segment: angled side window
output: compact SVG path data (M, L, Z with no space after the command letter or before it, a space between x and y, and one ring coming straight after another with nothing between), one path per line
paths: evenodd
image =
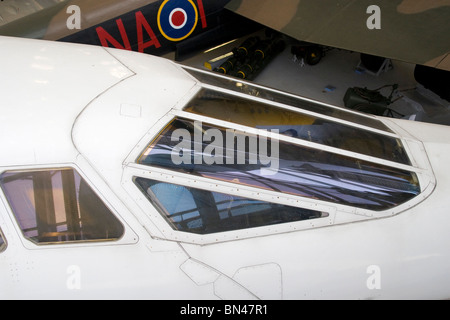
M137 160L138 164L160 167L184 173L284 193L377 211L389 209L412 199L420 193L420 187L417 175L413 172L366 161L346 156L333 154L322 150L301 146L260 136L254 136L214 125L183 118L175 118L146 149Z
M280 134L329 146L363 154L387 160L409 165L411 164L400 139L355 127L305 114L297 111L293 111L254 101L237 97L217 91L206 89L202 89L195 98L190 101L184 111L260 129L278 129Z
M189 187L162 182L139 177L134 177L135 183L151 203L156 207L171 226L175 230L199 234L206 234L265 226L276 224L328 217L327 213L289 206L241 197Z
M35 243L41 244L88 241L99 241L116 240L122 236L124 232L123 226L81 176L74 170L70 168L62 168L64 169L24 171L9 171L0 175L0 183L17 221L25 237Z
M6 248L6 243L4 239L3 233L2 232L0 228L0 253L3 252Z
M372 128L381 130L387 132L393 132L389 128L380 121L376 119L340 108L336 108L320 103L289 94L279 92L275 90L271 90L254 85L250 83L246 83L230 78L231 77L225 78L210 72L205 72L185 67L185 70L203 83L245 94L250 96L254 96L271 101L282 103L288 105L297 107L304 110L315 112L322 115L331 116L339 119L356 123Z

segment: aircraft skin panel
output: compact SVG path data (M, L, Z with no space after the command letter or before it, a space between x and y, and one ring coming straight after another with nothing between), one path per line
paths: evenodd
M119 16L125 13L142 7L152 3L157 2L157 0L145 0L121 1L115 0L111 1L105 0L94 1L84 0L66 0L62 1L54 1L54 4L45 7L35 11L27 11L22 8L18 8L22 13L19 19L15 19L7 23L1 24L2 35L9 35L30 37L51 40L57 40L79 30L72 30L67 27L67 20L69 16L66 9L71 5L75 5L79 7L82 13L83 21L82 19L83 29L89 28L113 17ZM33 26L34 32L30 27L30 22Z
M15 239L10 236L7 249L1 253L0 269L5 271L0 279L0 299L5 300L17 298L22 299L66 300L91 299L134 299L156 300L161 299L185 299L194 292L198 299L217 299L209 286L197 286L179 267L188 257L181 249L167 243L165 247L158 244L142 234L140 238L140 243L132 245L121 244L109 245L74 245L67 247L40 248L31 250L25 248ZM153 247L158 247L160 251L151 251Z
M157 0L138 0L128 1L112 0L114 1L106 0L95 1L83 0L75 0L70 1L70 5L75 5L79 6L83 14L82 28L87 29L99 24L114 17L117 17L128 12L136 10L150 4L157 2ZM70 30L66 27L64 22L67 21L68 14L63 10L59 10L49 21L42 39L55 40L63 38L74 32L74 30Z
M440 68L438 69L450 70L450 53L447 53L442 56L427 63L425 65L433 67Z
M0 7L0 26L5 25L21 18L49 8L59 3L68 0L26 0L22 1L10 0L2 0L2 4Z
M138 163L139 157L177 116L199 119L183 109L205 87L255 104L264 102L265 106L297 112L294 106L283 108L283 103L201 82L180 65L161 58L121 50L63 43L0 37L0 62L6 75L0 87L4 101L1 105L0 212L0 298L7 299L279 299L445 299L450 297L448 234L448 192L450 185L448 170L450 155L449 127L366 116L374 121L380 121L398 135L412 161L408 166L372 157L372 163L398 173L396 164L419 178L405 182L414 198L387 210L376 211L326 200L313 199L216 179ZM186 215L168 222L164 205L181 206L190 199L176 190L196 189L198 203L207 203L208 196L216 196L223 217L236 218L241 223L237 229L202 234L174 228L176 221L195 228L200 222ZM55 230L43 230L46 237L60 232L62 215L68 210L61 202L75 212L83 228L82 241L62 239L48 240L40 238L42 225L21 228L33 218L36 225L51 219ZM106 207L109 217L93 224L98 228L107 226L114 217L123 227L123 233L111 238L89 238L88 225L94 219L85 219L86 205L96 199L95 213ZM286 136L281 139L290 147L308 148L330 156L327 161L342 157L352 158L360 167L354 171L363 171L365 156L337 148L325 150L317 143ZM135 178L153 180L160 184L165 196L149 201L151 190L139 190ZM308 214L308 219L286 222L272 212L279 207L291 214L288 207ZM244 227L255 207L268 212L276 223L259 225L268 216L257 216L256 227ZM78 173L71 183L57 180L57 173L67 168ZM362 178L348 194L358 191L366 182ZM348 122L329 114L326 118L339 124ZM220 124L238 130L236 123L221 120ZM69 193L75 197L76 206L65 198ZM386 193L386 186L377 183L379 193ZM378 134L389 137L394 133L377 130ZM353 129L357 132L365 126L355 123ZM267 132L257 128L248 127L251 132ZM213 124L220 123L214 119L202 116ZM251 85L243 80L238 88ZM26 234L36 229L37 236ZM307 101L297 96L295 102Z
M67 135L80 112L97 96L124 79L134 74L101 47L81 46L75 47L70 44L62 49L58 43L47 42L43 45L39 40L31 40L24 49L19 38L1 37L0 42L1 49L0 56L3 72L10 74L9 78L3 77L0 81L0 85L2 92L2 122L0 140L3 151L0 156L0 165L4 166L12 164L9 156L15 155L16 159L13 164L25 163L39 163L66 157L77 151L73 148L70 135ZM15 120L18 114L27 125L29 131L17 130L17 124ZM13 57L22 62L18 64L6 63ZM26 96L27 100L20 99L20 95ZM45 141L54 141L54 144L49 144ZM55 49L58 54L52 54ZM10 132L17 132L13 136ZM61 78L61 73L66 75Z
M229 3L226 8L297 39L318 44L360 52L418 64L424 64L450 71L446 64L430 64L430 61L450 52L450 23L450 1L418 1L414 2L403 0L376 2L380 9L380 29L370 29L367 25L373 11L366 12L374 3L368 0L362 1L347 0L335 1L331 0L323 1L308 1L290 0L278 1L234 0Z
M449 59L441 60L450 53L449 41L450 27L448 23L450 16L450 0L429 1L425 0L415 1L407 0L379 1L377 5L380 10L379 23L375 30L368 26L373 22L369 8L374 4L368 0L361 1L347 0L334 1L330 0L320 2L293 0L272 1L238 0L222 0L218 1L204 0L191 0L198 13L195 29L189 39L202 48L209 45L207 39L195 37L206 31L212 31L215 37L226 37L216 30L219 12L225 7L243 16L300 40L429 66L450 71ZM73 0L42 2L37 0L23 3L8 1L2 2L0 13L0 35L15 36L110 46L159 55L175 50L183 50L178 44L180 40L162 35L158 15L159 9L165 5L181 6L191 3L180 0L172 0L168 2L162 0L106 1ZM77 14L69 6L75 6L80 9L81 26L74 28L70 27L72 15ZM234 20L230 23L238 24L244 22ZM248 23L243 28L255 28ZM227 29L232 29L234 25L227 25ZM190 47L189 42L185 42L186 47ZM236 30L230 32L237 34ZM229 17L223 19L228 21Z
M425 143L426 152L433 155L432 163L434 172L438 178L436 188L430 196L420 204L394 217L363 222L355 224L345 224L299 232L286 233L282 237L274 236L258 237L251 241L225 242L211 246L201 247L183 242L182 247L194 258L201 258L204 263L221 270L234 278L238 278L236 273L244 266L258 266L275 260L282 270L283 299L297 299L298 295L305 299L397 299L401 296L405 299L441 299L449 296L445 288L450 285L450 281L446 275L450 256L447 242L439 235L446 233L450 222L450 218L442 206L442 199L445 199L450 188L450 180L446 173L450 156L448 142L444 144L436 143ZM371 288L369 283L373 270L380 270L382 275L379 289ZM277 275L273 272L264 276L273 281ZM337 243L346 250L336 250ZM424 269L431 277L424 278ZM338 288L342 286L346 287L345 293ZM235 250L238 243L239 253Z
M437 233L444 232L450 221L443 213L439 214L430 211L430 215L420 214L416 209L391 219L384 219L360 223L358 228L354 228L350 225L344 225L307 231L301 233L288 233L282 238L272 236L239 242L239 254L232 243L224 243L211 247L207 246L201 250L196 246L186 244L182 245L192 257L202 257L204 262L214 267L220 267L228 274L233 275L243 266L259 265L275 260L282 270L283 278L283 299L296 299L300 295L304 299L397 299L400 295L405 299L440 299L448 296L444 288L449 286L445 266L449 260L447 245L437 237L429 237L427 229ZM371 267L378 268L382 273L380 290L370 289L367 284L372 271ZM424 270L428 270L433 276L424 280ZM335 243L346 250L335 251ZM360 239L357 244L351 243L351 239ZM268 279L273 278L277 274L267 274ZM346 286L346 292L338 289L342 286ZM254 257L256 247L258 258ZM288 257L283 252L290 252ZM224 265L224 261L231 262ZM400 230L398 224L403 226ZM428 269L430 261L432 266Z
M100 171L106 175L121 180L121 167L130 150L134 149L137 143L156 122L165 115L170 108L178 103L195 86L196 82L188 76L182 73L166 60L160 60L152 56L115 49L105 49L132 70L139 70L139 74L122 82L99 97L80 115L74 124L72 134L74 143L79 151ZM98 118L103 118L104 122L99 130ZM91 143L94 138L98 143ZM111 110L116 110L112 114Z

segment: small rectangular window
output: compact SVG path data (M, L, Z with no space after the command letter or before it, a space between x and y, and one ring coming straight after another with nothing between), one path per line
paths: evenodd
M2 232L0 228L0 253L3 252L6 248L6 243L4 239L3 233Z
M278 204L231 195L157 181L136 177L134 179L136 184L152 204L157 207L174 230L182 231L199 234L206 234L258 227L291 222L328 217L327 213Z
M24 171L9 171L0 175L0 182L13 213L25 237L33 242L40 244L52 243L88 241L99 241L116 240L123 235L124 229L122 225L94 192L83 178L74 170L70 168L63 169Z

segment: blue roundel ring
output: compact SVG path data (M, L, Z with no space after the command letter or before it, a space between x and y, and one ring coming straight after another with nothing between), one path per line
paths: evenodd
M196 28L198 21L198 11L192 0L165 0L160 7L157 19L159 29L162 35L167 39L171 41L180 41L188 37Z

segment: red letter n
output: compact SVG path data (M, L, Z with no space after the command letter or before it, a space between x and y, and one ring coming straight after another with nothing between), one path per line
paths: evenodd
M130 50L131 52L131 46L127 35L122 21L121 19L117 19L116 22L124 44L124 46L123 46L115 39L102 27L97 27L96 30L102 46L107 47L109 47L108 42L112 44L115 48L122 49Z

